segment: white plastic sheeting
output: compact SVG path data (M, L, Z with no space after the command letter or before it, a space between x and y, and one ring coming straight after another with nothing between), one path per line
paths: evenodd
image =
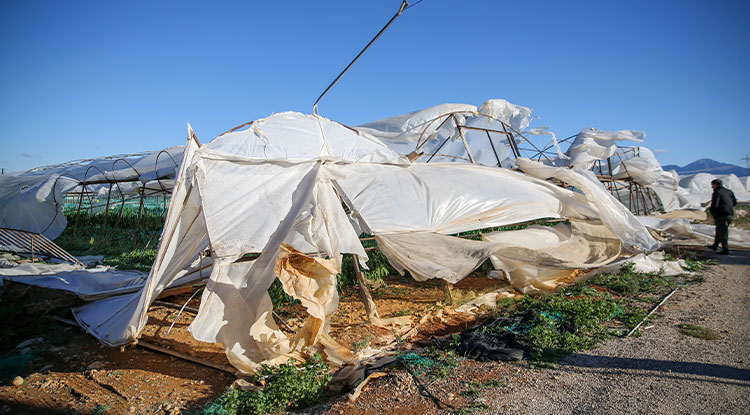
M144 288L141 293L108 298L76 309L75 316L89 331L107 344L116 345L135 340L145 324L147 307L159 293L186 274L185 267L195 267L200 253L210 246L213 269L201 300L200 311L190 328L196 339L224 344L229 361L242 372L251 373L258 365L320 351L333 363L349 362L355 357L328 336L329 320L338 303L335 281L343 252L367 258L358 236L359 229L375 235L382 250L398 269L408 270L419 280L438 277L455 283L493 254L507 262L524 260L517 252L525 252L527 260L568 269L575 265L595 266L610 260L620 246L613 233L631 246L651 248L654 242L639 222L632 223L610 200L599 201L601 189L583 179L576 185L583 193L574 192L522 173L479 165L447 163L411 164L377 140L316 115L282 113L255 122L249 128L224 135L199 148L188 139L156 259ZM544 218L567 218L594 223L610 237L611 247L579 249L596 232L572 230L568 238L558 238L557 253L525 248L517 241L468 241L449 234ZM275 277L280 279L285 292L301 300L309 316L301 331L291 338L279 330L271 316L271 302L267 292ZM259 254L255 260L245 260L245 254ZM348 216L341 202L350 209Z
M659 248L661 244L652 237L648 231L628 209L612 196L596 178L591 171L548 166L526 159L517 159L517 165L526 173L541 179L555 178L580 190L591 205L597 208L600 220L608 228L623 242L625 249L630 249L651 251Z
M160 240L155 260L144 288L139 293L109 298L82 306L73 310L74 316L91 333L105 343L111 345L120 345L135 337L145 327L148 307L163 290L182 281L200 278L201 272L200 252L208 247L208 239L199 194L193 189L186 172L188 165L185 160L190 160L197 147L190 129L188 141L184 149L180 170L170 202L170 206Z
M576 137L566 152L568 158L567 165L574 168L588 170L592 168L596 160L604 160L614 155L617 150L618 142L627 140L633 142L638 143L642 142L645 137L645 133L639 131L629 130L609 131L599 130L592 128L582 129Z
M671 240L686 243L702 245L713 244L715 233L715 226L708 224L691 224L688 219L672 218L662 218L650 216L639 216L638 220L643 223L646 227L664 232L671 236ZM728 234L729 244L730 248L739 248L750 249L750 231L736 228L730 226Z
M684 201L683 208L689 208L706 207L710 202L713 191L711 185L711 181L715 179L721 179L724 187L734 192L738 202L750 202L750 192L745 187L740 178L733 174L721 176L705 173L698 173L693 175L681 176L679 184L680 188L677 194L680 199Z
M595 268L608 264L620 255L622 245L616 236L604 226L575 221L571 221L571 225L559 224L553 227L533 226L522 230L491 233L483 236L484 240L493 242L495 248L491 259L494 267L503 272L514 288L524 293L554 290L560 286L572 283L575 275L574 270Z
M138 188L144 188L154 191L171 191L171 178L175 178L175 159L183 151L180 145L138 157L116 156L71 163L62 166L34 169L30 171L0 175L0 227L40 233L52 240L62 233L67 223L62 211L63 196L70 191L79 191L83 189L78 183L108 180L131 180L112 186L113 200L119 199L121 195L125 197L138 195ZM109 190L109 183L87 185L85 190L98 193L105 198Z
M75 294L83 300L90 301L117 295L139 291L143 286L147 275L138 271L126 271L104 266L89 269L85 269L67 264L50 265L25 263L13 268L0 268L0 275L5 280L40 287L70 292Z
M584 280L603 273L616 272L620 270L625 264L630 263L633 267L633 271L641 273L658 273L663 276L673 276L683 274L691 274L691 272L686 270L687 265L684 260L666 260L663 251L658 251L648 254L641 253L629 258L626 258L597 269L576 279L579 280Z
M77 182L69 178L56 173L42 177L38 175L10 174L0 175L0 227L39 233L50 239L55 239L65 229L67 222L57 201L62 201L63 195L75 187Z
M670 211L685 208L678 198L677 193L679 186L679 176L674 170L670 171L664 171L652 151L645 147L636 147L633 150L637 156L622 160L617 163L613 167L611 174L613 178L618 179L631 178L637 183L654 191L659 198L665 211Z
M543 127L527 130L532 120L531 108L515 105L503 99L491 99L482 104L479 108L466 104L443 104L410 113L376 121L356 127L362 134L379 139L398 154L407 156L414 152L422 155L413 160L420 162L451 162L480 164L488 166L500 166L508 168L514 166L514 154L506 132L512 134L520 142L524 141L518 134L531 135L551 135L556 147L555 136Z

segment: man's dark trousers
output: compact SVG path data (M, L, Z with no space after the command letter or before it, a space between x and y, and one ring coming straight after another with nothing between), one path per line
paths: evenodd
M715 226L715 239L713 245L713 249L715 249L721 244L722 248L722 252L728 252L728 228L733 218L732 216L719 216L714 218Z

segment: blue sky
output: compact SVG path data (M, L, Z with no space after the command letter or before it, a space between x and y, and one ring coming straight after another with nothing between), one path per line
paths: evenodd
M750 1L470 1L427 0L406 11L320 103L320 114L350 126L446 102L479 104L492 97L531 107L542 118L534 125L547 125L562 138L590 126L602 129L638 129L648 133L644 145L656 150L663 164L684 164L703 157L743 166L741 158L750 151L747 129L750 107ZM0 9L0 167L13 171L74 159L158 149L184 143L186 122L190 122L204 142L235 126L279 111L294 110L309 113L317 96L396 11L400 0L247 2L135 1L3 1Z

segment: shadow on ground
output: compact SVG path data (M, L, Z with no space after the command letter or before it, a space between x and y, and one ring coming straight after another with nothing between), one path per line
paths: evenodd
M652 359L628 358L592 355L586 355L574 354L560 362L560 366L570 366L586 368L615 369L625 369L646 370L673 374L680 373L690 375L715 377L724 379L750 382L750 370L723 365L696 362L672 361Z

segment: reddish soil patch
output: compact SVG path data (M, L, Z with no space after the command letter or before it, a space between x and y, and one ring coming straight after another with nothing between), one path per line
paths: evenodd
M112 414L153 413L177 414L194 411L222 394L234 379L233 375L184 360L132 346L124 349L105 347L79 329L67 326L53 319L54 314L70 319L69 308L78 301L52 291L15 285L5 288L4 298L16 298L15 304L24 306L9 311L0 351L4 358L20 356L22 351L15 346L25 340L42 338L27 351L35 357L21 369L16 369L0 374L0 412L40 414L61 413L102 413ZM425 315L434 314L421 323L412 340L424 339L461 330L472 324L474 317L467 314L448 314L436 317L446 298L446 291L438 281L419 283L398 277L387 277L383 286L373 290L373 297L382 318L411 316L411 325L416 325ZM194 339L187 329L195 314L155 304L149 311L149 319L141 340L229 367L221 344L202 343ZM380 347L391 343L410 326L395 329L376 327L367 323L357 288L348 288L342 296L339 309L332 321L332 336L349 348ZM459 303L501 287L504 283L478 276L465 278L451 290L454 302ZM300 327L306 316L300 305L288 305L277 309L278 314L294 329ZM189 292L163 300L181 305L189 298ZM22 376L25 382L20 386L12 386L11 381L15 376ZM187 307L199 308L199 298L193 298ZM394 407L392 413L401 413ZM288 330L280 320L282 329Z

